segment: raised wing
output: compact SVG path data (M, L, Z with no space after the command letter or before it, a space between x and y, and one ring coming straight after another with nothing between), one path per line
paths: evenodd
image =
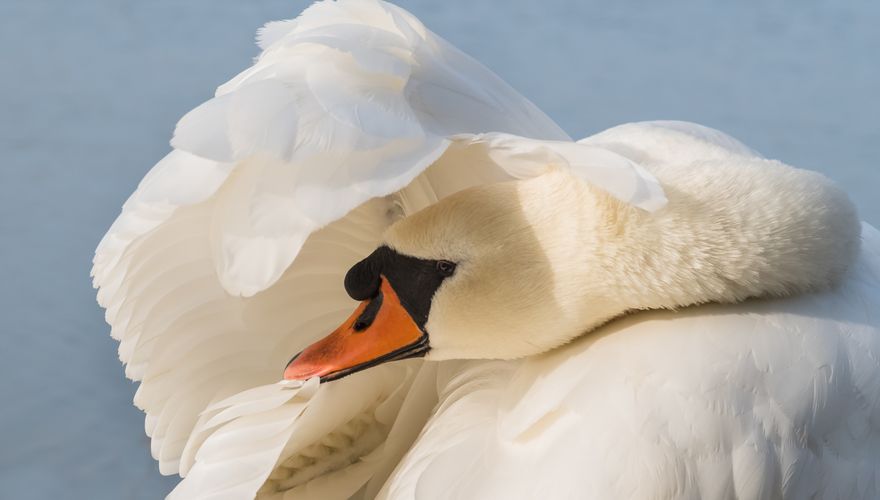
M253 66L219 88L216 97L181 118L171 145L196 156L227 164L257 159L261 170L227 198L229 214L216 222L213 243L217 274L228 293L249 296L275 283L293 259L308 234L341 217L370 198L390 194L406 186L447 149L449 134L498 131L545 139L569 139L550 119L484 67L440 39L404 10L379 1L349 0L314 4L294 21L270 24L261 35L262 52Z
M332 496L354 493L379 471L391 472L390 457L403 453L409 443L400 437L382 445L392 425L412 440L434 397L409 397L404 389L415 380L432 387L430 376L419 377L418 361L373 369L330 390L323 386L291 396L274 386L290 356L332 329L353 306L342 285L346 269L371 251L389 222L464 187L505 177L505 172L457 163L458 152L447 153L451 134L500 131L562 141L568 137L545 115L481 65L448 45L402 9L376 0L349 0L316 4L295 20L269 24L260 34L262 52L253 66L219 89L216 97L183 117L172 142L175 149L146 176L96 250L92 277L129 378L142 381L134 402L147 413L145 427L162 473L188 476L176 494L190 499L217 494L220 484L233 496L248 497L263 483L266 497L307 484L309 491L319 492L329 481L310 480L337 468L346 479L334 481ZM340 442L358 442L355 455L328 455L327 450L348 449ZM408 424L394 422L399 409L415 416Z

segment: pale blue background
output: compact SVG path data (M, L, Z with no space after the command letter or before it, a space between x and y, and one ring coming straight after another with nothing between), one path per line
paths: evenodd
M264 21L295 16L306 2L289 0L0 0L0 316L0 497L20 499L153 499L167 492L176 480L159 476L143 432L143 417L130 403L135 386L125 380L88 279L92 250L123 202L149 167L166 152L176 118L210 96L214 87L245 67L256 52L251 36ZM616 1L511 0L495 2L421 0L402 3L434 30L488 65L562 124L576 138L622 122L662 118L692 120L727 131L768 156L826 173L849 190L867 220L880 224L880 132L876 123L880 110L880 3L875 0Z

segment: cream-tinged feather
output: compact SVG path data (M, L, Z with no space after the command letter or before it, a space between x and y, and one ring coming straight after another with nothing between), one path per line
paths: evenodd
M457 272L436 293L427 325L432 347L428 359L515 358L537 354L558 346L628 311L649 309L675 309L708 302L732 303L755 297L782 296L824 290L839 282L858 252L860 227L853 205L841 191L821 175L757 157L728 153L726 158L711 158L715 145L679 138L686 153L667 161L640 150L639 135L620 135L626 144L601 140L615 133L611 130L586 143L630 155L660 181L669 203L651 214L613 197L565 168L553 168L534 178L475 187L455 194L397 223L386 232L385 241L401 252L419 257L458 261Z
M519 189L496 188L494 202L501 207L518 192L534 199L530 217L497 217L484 238L460 228L457 232L480 241L470 246L476 253L505 243L505 229L546 225L539 243L511 247L553 257L543 273L525 272L524 279L554 278L522 285L514 275L522 261L511 252L508 266L487 266L480 290L491 298L472 296L454 303L476 321L490 302L512 318L504 327L526 320L531 329L513 330L531 340L562 341L557 329L529 322L543 316L498 304L494 290L504 285L531 289L533 300L551 296L560 304L569 296L580 302L583 289L608 293L609 314L620 314L625 306L660 308L627 314L544 354L508 361L445 361L438 363L439 406L381 491L378 498L641 498L721 498L726 499L877 498L880 486L880 306L880 232L866 224L857 226L850 202L823 177L759 158L744 146L717 131L685 123L626 124L588 139L632 157L658 176L669 198L668 207L648 216L604 195L551 177L521 182ZM425 256L434 251L464 256L463 243L421 246L432 216L456 219L453 225L469 226L442 202L409 225L404 219L385 235L389 242ZM520 347L493 341L503 336L494 322L475 323L466 338L436 329L444 348L467 342L491 356L507 357ZM602 314L584 303L555 318L562 327L574 319L588 326ZM583 230L598 236L585 239L601 265L584 265L582 252L565 235ZM590 215L571 217L574 200L586 200ZM452 283L436 297L451 305ZM717 210L741 211L735 220ZM731 302L684 307L688 302ZM678 265L664 267L658 259L671 260ZM458 314L449 307L431 313ZM740 301L754 293L763 299ZM451 324L442 319L428 328Z
M146 176L96 250L92 275L128 376L142 382L135 397L162 473L186 476L174 495L180 498L373 498L432 498L443 494L461 498L877 498L880 439L880 235L865 225L860 257L847 273L859 236L850 203L822 177L766 160L724 133L678 121L619 126L575 144L548 117L481 65L452 47L399 7L372 0L319 2L297 19L268 24L258 35L262 51L255 64L218 89L216 97L179 121L171 153ZM275 382L291 356L338 325L354 306L341 287L344 271L375 248L391 223L437 203L387 232L389 243L413 255L459 261L458 273L437 294L429 323L433 357L520 357L568 344L525 360L388 363L289 397ZM746 297L796 294L791 298L685 308L700 302L737 302ZM616 316L641 308L676 309L635 313L584 334Z

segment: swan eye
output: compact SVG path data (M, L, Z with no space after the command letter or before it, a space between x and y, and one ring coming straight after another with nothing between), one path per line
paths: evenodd
M436 268L439 274L446 276L450 276L455 272L456 264L450 261L444 260L440 260L436 262Z

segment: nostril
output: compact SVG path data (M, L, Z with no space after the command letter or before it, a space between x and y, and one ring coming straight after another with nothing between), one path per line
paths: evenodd
M364 331L372 325L378 314L384 299L383 295L380 291L376 296L369 301L364 309L352 325L352 329L356 332L360 332Z

